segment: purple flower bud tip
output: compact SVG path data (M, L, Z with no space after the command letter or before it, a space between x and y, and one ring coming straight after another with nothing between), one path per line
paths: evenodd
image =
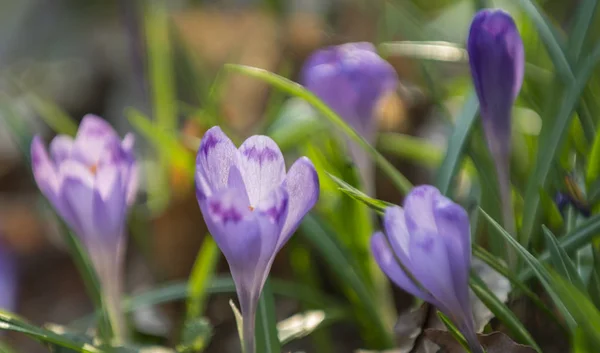
M281 151L273 140L265 136L251 136L238 149L219 127L215 126L207 131L202 139L196 158L196 189L199 205L208 228L227 260L235 283L245 320L254 320L254 312L263 286L275 256L295 231L301 220L317 201L319 193L319 182L316 171L311 161L305 157L298 159L287 172Z
M486 136L493 154L505 154L509 152L511 130L510 117L512 106L520 90L523 80L525 59L522 41L513 19L508 13L501 10L491 10L487 9L478 12L473 19L470 29L467 46L472 77L478 98Z
M133 203L137 188L137 167L133 153L133 135L127 135L122 141L112 127L98 116L86 115L81 123L75 138L60 134L51 141L48 154L40 136L34 137L31 147L33 173L38 186L59 214L80 238L87 249L102 280L108 280L102 277L107 268L121 260L105 256L123 257L124 229L128 208Z
M313 53L304 64L301 75L301 80L304 85L326 103L355 129L367 139L371 139L373 134L376 130L376 124L372 118L374 108L379 98L386 92L395 90L398 83L398 78L394 68L377 54L375 48L371 43L361 42L328 47Z
M471 263L470 225L467 213L462 207L445 197L433 186L424 185L413 188L404 201L404 207L393 206L386 210L384 218L385 234L379 231L371 238L371 248L376 261L384 273L397 285L409 293L434 305L456 323L466 337L474 337L473 319L469 296L468 281Z

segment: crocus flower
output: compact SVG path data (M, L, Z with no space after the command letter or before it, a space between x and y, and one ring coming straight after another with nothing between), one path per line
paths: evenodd
M301 220L317 201L319 192L319 182L313 163L306 157L299 158L287 172L281 151L273 140L265 136L251 136L238 149L219 127L213 127L206 132L202 139L196 158L196 188L198 202L208 228L228 262L236 288L244 321L244 337L246 353L254 352L254 330L255 314L259 297L275 256L295 231Z
M97 272L102 285L116 335L121 330L120 315L120 306L122 271L124 257L126 216L129 208L133 202L137 188L137 167L132 151L134 141L133 136L129 134L122 140L108 123L96 116L86 115L82 120L75 139L65 135L59 135L51 141L49 156L40 136L35 136L31 148L33 173L39 188L67 224L80 238Z
M16 260L14 255L6 246L3 241L0 241L0 310L9 311L15 311L16 307L17 291L17 285Z
M385 234L381 232L375 233L371 240L371 248L376 261L384 273L397 285L409 293L435 306L448 317L461 331L474 352L482 352L477 339L469 297L468 281L471 262L470 224L466 211L460 206L444 196L433 186L424 185L413 188L404 201L404 208L393 206L386 209L384 219Z
M467 45L470 67L474 85L479 101L483 126L489 148L495 161L502 195L504 202L505 213L508 212L510 191L509 184L509 161L511 137L511 109L522 85L524 72L524 50L522 41L513 19L509 14L501 10L488 10L480 10L475 16L471 25Z
M394 68L377 54L374 46L370 43L362 42L333 46L317 51L310 56L305 63L301 73L301 82L305 86L322 100L361 135L371 143L375 141L377 129L377 122L374 117L374 109L379 99L385 94L396 89L398 82L398 78ZM368 157L360 147L351 142L349 146L355 162L362 173L363 181L368 188L372 186L373 172L373 167Z

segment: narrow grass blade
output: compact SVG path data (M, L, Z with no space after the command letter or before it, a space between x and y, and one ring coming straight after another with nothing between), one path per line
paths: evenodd
M242 65L226 64L227 69L259 79L294 96L304 99L320 112L321 114L338 128L346 135L360 146L370 155L373 160L390 178L398 189L404 193L408 193L412 186L409 180L403 175L383 156L360 135L332 110L312 93L300 85L296 83L278 75L262 69Z
M546 227L542 226L546 239L546 246L549 250L551 263L557 272L580 290L584 291L585 287L574 264L566 252L562 249L553 233Z
M385 212L385 209L392 205L387 202L370 197L358 189L347 183L343 180L329 173L326 174L339 186L339 190L356 200L361 202L368 206L375 211L381 214Z
M377 147L380 150L419 164L433 168L439 166L439 165L443 159L443 150L440 148L420 138L404 134L394 133L383 133L379 135Z
M257 320L256 341L257 352L272 353L277 353L281 352L276 323L274 297L268 278L263 288L261 297L259 301L256 320Z
M598 4L598 0L584 0L579 3L573 21L573 27L569 35L569 41L568 52L572 57L572 61L576 63L580 57L587 34L596 13L596 9Z
M444 159L437 173L436 180L436 185L443 194L447 195L449 191L455 175L462 163L463 154L468 143L469 135L477 116L479 106L477 98L474 92L471 92L463 106L462 110L458 117L452 134L449 140Z
M203 313L209 286L211 282L218 261L220 257L220 252L213 238L207 234L199 251L189 279L189 287L188 291L189 295L187 302L187 320L189 320L200 317Z

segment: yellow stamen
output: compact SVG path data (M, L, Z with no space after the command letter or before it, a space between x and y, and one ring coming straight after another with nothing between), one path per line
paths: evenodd
M98 166L96 165L98 164L94 164L92 165L88 168L93 175L95 175L97 171Z
M254 209L254 207L252 206L250 206L248 207L250 211L253 211Z

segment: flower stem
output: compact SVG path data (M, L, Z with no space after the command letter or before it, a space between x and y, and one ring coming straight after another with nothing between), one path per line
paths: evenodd
M256 305L250 305L253 307L246 313L244 313L243 326L243 343L242 345L243 353L255 353L256 344L255 343L255 327L256 309Z

